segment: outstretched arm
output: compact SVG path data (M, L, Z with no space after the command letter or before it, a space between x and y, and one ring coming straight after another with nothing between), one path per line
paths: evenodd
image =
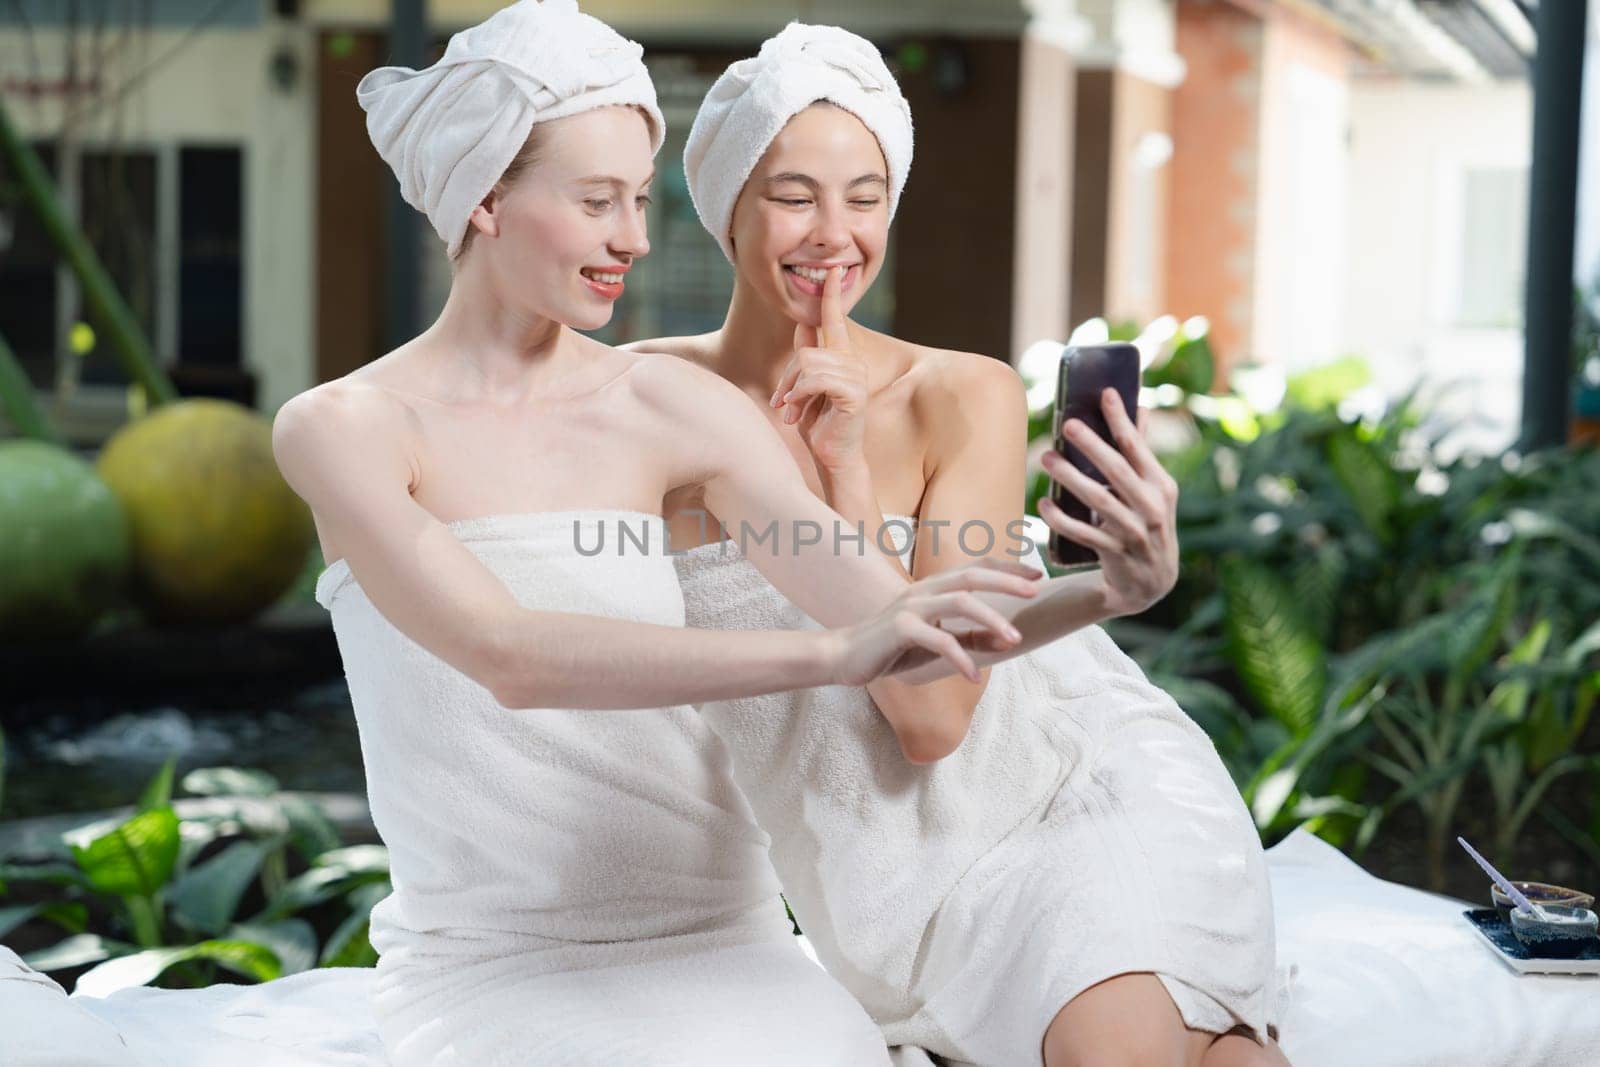
M496 576L442 524L411 498L412 471L402 406L393 398L369 386L336 383L299 395L281 408L273 427L274 454L287 482L305 499L371 602L397 629L488 689L502 705L515 708L547 707L617 709L700 702L834 683L859 684L896 664L912 648L932 648L954 640L930 624L962 613L922 592L895 600L896 618L878 617L844 631L719 633L523 607ZM962 577L956 589L982 584Z
M838 544L836 534L854 535L854 526L812 494L781 440L748 397L718 375L680 359L662 356L641 362L630 378L642 403L662 425L672 427L682 444L685 469L677 476L682 484L701 484L706 506L738 541L747 557L779 591L824 626L846 626L881 612L911 589L902 572L868 544L877 531L867 531L865 540ZM1037 572L1009 561L993 561L991 566L959 568L949 576L974 583L964 588L999 596L1019 604L1030 598L1037 583L1023 576ZM961 606L955 615L999 631L1009 630L997 610L964 593L951 602ZM942 592L954 591L947 580L931 586ZM963 657L952 656L953 670Z
M1103 441L1082 422L1069 420L1065 433L1108 478L1109 486L1093 481L1052 450L1044 455L1044 468L1052 477L1098 512L1099 522L1093 526L1067 516L1046 499L1040 500L1040 518L1062 535L1098 550L1099 570L1072 574L1045 582L1036 598L1012 614L1008 606L1001 609L1025 636L1009 656L1033 648L1091 623L1144 611L1167 595L1176 582L1180 560L1176 526L1177 484L1161 465L1143 436L1143 412L1138 425L1129 419L1115 390L1107 389L1100 399L1115 445ZM931 663L927 667L896 676L912 684L945 674ZM981 655L974 658L981 665L991 660Z

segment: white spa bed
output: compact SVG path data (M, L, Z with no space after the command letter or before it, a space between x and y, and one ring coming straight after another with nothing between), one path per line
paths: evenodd
M1299 831L1268 852L1276 908L1279 957L1288 985L1281 1044L1295 1067L1527 1067L1600 1065L1600 976L1516 976L1460 917L1463 904L1373 878L1330 846ZM70 995L0 945L0 1067L385 1067L367 999L371 970L313 970L258 986L218 986L202 990L126 989L102 998ZM916 1050L901 1050L896 1067L929 1063ZM762 1064L762 1050L752 1047L746 1065Z

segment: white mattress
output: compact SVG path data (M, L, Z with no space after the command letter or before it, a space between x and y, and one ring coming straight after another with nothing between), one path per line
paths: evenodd
M1495 1065L1499 1067L1561 1067L1600 1064L1600 977L1517 976L1460 919L1461 903L1372 878L1330 846L1298 832L1268 852L1276 912L1280 966L1289 974L1288 1006L1282 1028L1283 1048L1296 1067ZM53 981L26 968L11 951L0 945L0 1063L5 1067L197 1067L220 1064L260 1067L379 1067L385 1063L367 1002L371 970L327 969L302 973L259 986L221 986L185 992L133 987L104 997L68 996ZM928 1063L915 1049L897 1056L898 1067ZM762 1062L757 1048L747 1062Z

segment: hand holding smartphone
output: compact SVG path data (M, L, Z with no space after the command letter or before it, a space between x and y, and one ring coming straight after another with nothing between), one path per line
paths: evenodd
M1102 439L1116 447L1103 412L1101 397L1106 388L1115 388L1131 421L1136 422L1141 373L1139 351L1131 343L1115 343L1069 346L1064 350L1059 364L1054 416L1055 448L1071 465L1102 484L1110 484L1083 452L1065 439L1062 431L1067 420L1075 418L1086 424ZM1096 550L1073 541L1052 530L1048 544L1049 557L1055 564L1070 569L1088 569L1100 565ZM1051 482L1051 501L1070 517L1095 525L1094 511L1057 482Z

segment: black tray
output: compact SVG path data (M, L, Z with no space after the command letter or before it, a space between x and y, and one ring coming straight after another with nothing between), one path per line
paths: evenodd
M1494 908L1464 910L1462 917L1496 950L1496 954L1510 967L1519 973L1568 974L1600 974L1600 938L1593 939L1584 947L1576 958L1533 957Z

